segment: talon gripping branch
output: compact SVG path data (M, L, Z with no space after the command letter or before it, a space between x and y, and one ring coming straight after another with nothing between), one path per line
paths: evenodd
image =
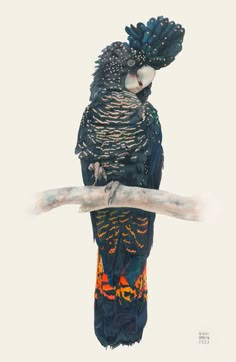
M159 189L163 164L162 134L157 111L147 100L151 92L151 86L157 70L170 64L181 50L184 34L182 26L161 16L157 18L151 18L146 25L138 23L136 27L132 25L125 29L128 34L128 42L115 42L105 48L99 57L91 86L90 102L83 115L78 134L77 144L75 150L81 161L84 184L101 186L116 181L128 186ZM146 263L153 241L153 229L155 214L134 208L107 209L91 212L91 217L94 236L98 246L98 259L95 298L95 332L98 339L103 346L115 347L121 344L130 345L141 340L143 331L147 318L147 298Z

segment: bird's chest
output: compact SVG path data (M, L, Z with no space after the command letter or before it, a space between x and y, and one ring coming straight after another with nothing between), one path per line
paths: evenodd
M152 113L152 109L148 102L142 104L137 97L123 92L120 94L116 94L102 98L102 104L92 108L88 116L88 137L90 141L93 156L104 168L108 177L108 181L113 180L118 180L123 183L131 185L144 186L147 184L148 172L148 164L152 150L152 129L155 123L155 118Z
M113 158L120 161L126 158L132 157L133 154L139 150L144 148L147 141L147 136L145 130L141 127L132 125L130 126L117 126L100 128L96 134L96 141L97 145L101 150L104 157Z
M148 176L147 173L147 165L150 154L149 139L149 132L147 124L147 119L145 117L145 107L142 110L142 117L135 123L122 125L122 124L105 127L100 127L96 133L96 139L97 147L99 147L101 152L100 160L107 174L109 180L118 180L123 183L132 186L146 186Z
M133 157L140 151L145 152L147 147L148 140L146 119L145 118L145 111L144 107L140 107L137 111L129 115L120 113L117 118L112 118L116 112L108 112L107 117L108 121L95 125L96 131L94 133L95 137L96 147L100 150L102 158L106 159L115 160L119 162L128 161L132 162Z

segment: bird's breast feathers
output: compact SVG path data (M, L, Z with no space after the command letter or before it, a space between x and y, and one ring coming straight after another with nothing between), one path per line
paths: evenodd
M104 160L111 158L111 154L118 161L130 156L135 158L134 154L140 151L147 152L147 147L148 137L147 130L151 123L158 123L157 113L151 105L147 102L143 104L140 102L136 95L126 91L120 92L113 91L103 96L98 100L90 105L86 111L86 122L81 126L86 128L86 137L80 140L80 158L86 158L86 154L89 157L88 149L90 148L93 152L95 157Z

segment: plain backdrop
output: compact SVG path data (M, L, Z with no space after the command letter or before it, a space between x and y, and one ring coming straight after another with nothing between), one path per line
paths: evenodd
M233 2L208 0L120 1L10 1L1 2L0 16L1 58L1 233L0 274L0 361L5 362L56 362L88 360L105 361L135 360L197 362L232 362L233 330L233 228L234 205L233 160L235 131L232 112L233 78L232 48L234 43ZM81 115L88 103L90 86L95 61L103 48L115 40L126 41L124 26L162 15L183 25L186 31L182 52L170 66L157 72L152 91L151 101L158 110L163 131L163 144L165 152L165 166L161 189L183 195L208 194L217 210L214 217L203 223L188 222L163 216L157 216L154 245L148 263L148 321L141 343L130 347L120 347L114 350L106 350L98 343L93 330L93 302L96 266L96 246L93 242L89 214L79 214L76 206L65 206L36 217L27 212L34 191L82 184L79 159L73 154ZM211 342L206 345L199 344L198 332L209 332Z

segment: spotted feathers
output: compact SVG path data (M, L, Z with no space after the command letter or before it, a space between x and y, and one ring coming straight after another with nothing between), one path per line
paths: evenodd
M139 23L135 26L125 27L128 34L128 42L115 42L105 48L96 62L96 68L91 86L90 103L84 111L78 134L75 151L81 162L84 185L104 186L111 181L118 181L123 184L129 186L158 189L161 180L164 158L162 146L162 133L157 110L147 101L151 91L151 81L146 83L139 77L140 69L145 69L146 64L157 70L170 64L181 50L184 33L182 26L171 21L167 17L150 18L146 25ZM95 295L95 318L94 323L96 336L102 345L114 348L121 344L130 345L141 340L143 332L147 319L147 299L146 266L147 261L153 241L153 230L155 214L138 209L130 208L108 208L91 212L91 218L94 238L98 246L98 258ZM136 78L142 86L137 89L136 94L130 92L125 88L127 73L131 79ZM89 166L97 162L107 176L102 178L96 177L94 170Z
M174 60L176 56L182 49L182 44L185 32L185 29L179 24L177 24L173 21L169 21L169 19L162 16L156 18L158 19L152 18L148 21L146 26L142 23L138 23L136 27L132 25L126 27L125 29L128 34L128 38L129 44L131 48L143 53L143 55L145 58L145 63L150 65L157 70L170 64Z

